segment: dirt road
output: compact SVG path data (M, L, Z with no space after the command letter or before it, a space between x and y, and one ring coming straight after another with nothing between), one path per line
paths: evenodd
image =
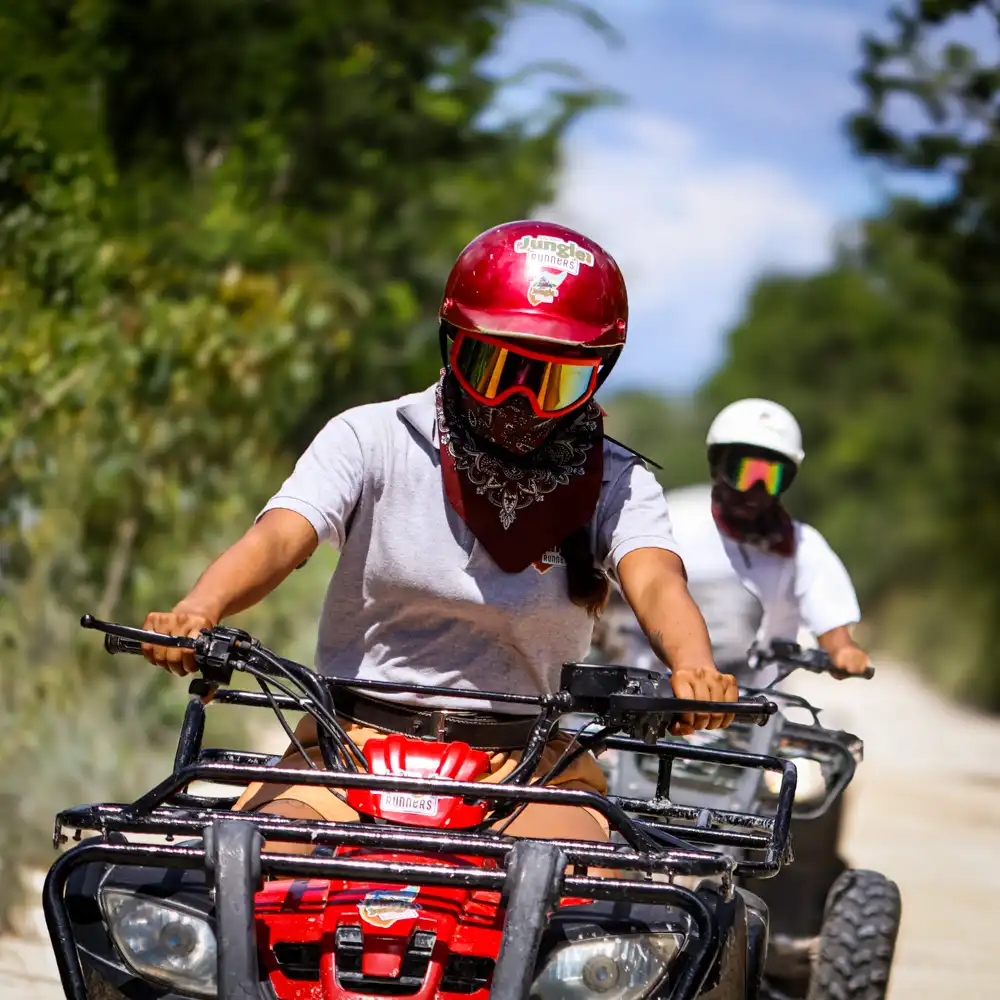
M996 941L1000 914L1000 723L945 703L906 670L882 665L874 681L837 683L826 678L805 678L797 687L828 707L826 723L854 731L865 738L866 758L851 789L846 840L847 855L854 866L879 869L900 884L904 913L890 1000L992 1000L1000 995L1000 944ZM0 941L0 999L5 1000L56 1000L61 997L54 965L43 938L44 928L37 909L25 914L21 937ZM950 750L946 758L937 749L944 743Z
M996 930L1000 907L1000 722L945 703L908 672L884 665L871 682L834 682L822 677L805 677L796 687L828 707L824 721L864 736L865 760L857 774L848 803L846 854L853 866L878 869L899 883L903 901L903 922L894 965L891 1000L992 1000L1000 995L1000 952Z

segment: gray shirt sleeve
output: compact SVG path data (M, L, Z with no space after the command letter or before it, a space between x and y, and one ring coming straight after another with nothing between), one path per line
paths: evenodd
M617 567L624 556L640 548L656 548L678 552L671 527L668 506L661 487L651 472L638 460L630 459L623 470L606 486L598 508L597 519L597 556L605 571L617 579Z
M292 510L306 518L315 530L320 542L330 540L339 551L346 542L346 526L361 496L365 466L363 449L357 433L349 421L341 414L329 421L299 459L292 473L258 516L276 508Z

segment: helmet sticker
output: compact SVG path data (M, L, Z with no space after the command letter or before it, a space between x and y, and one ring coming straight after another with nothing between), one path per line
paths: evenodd
M592 268L594 264L594 255L573 241L563 241L556 237L544 236L523 237L516 242L513 249L519 254L527 254L529 264L577 275L582 264Z
M558 295L559 287L567 276L567 272L553 273L544 270L530 279L527 294L528 301L533 306L551 303Z

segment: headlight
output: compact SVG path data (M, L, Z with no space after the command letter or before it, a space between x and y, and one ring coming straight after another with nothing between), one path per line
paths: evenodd
M811 758L795 758L792 762L797 770L797 781L794 802L802 804L813 803L821 800L827 794L827 784L820 762ZM764 779L766 788L771 795L778 796L780 789L782 776L775 772L765 772Z
M165 983L179 992L214 998L217 993L217 944L214 928L205 916L161 900L111 888L101 890L101 901L107 927L123 959L132 970L144 978Z
M594 997L603 1000L638 1000L648 994L665 976L683 941L680 934L661 933L644 935L596 938L561 946L550 955L544 967L533 983L530 993L532 1000L589 1000Z

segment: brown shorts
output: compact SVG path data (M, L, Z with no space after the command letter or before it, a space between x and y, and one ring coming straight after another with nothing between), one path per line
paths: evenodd
M257 782L248 786L234 807L238 811L256 811L272 803L288 800L307 806L327 821L355 821L358 815L327 788L318 786L283 784L268 784ZM592 753L588 752L579 757L549 784L553 787L591 791L604 795L607 790L606 778ZM490 763L491 773L479 780L496 783L505 778L514 770L521 757L520 751L499 751L492 753ZM559 733L547 743L535 773L536 778L546 773L567 749L572 738ZM320 749L314 745L315 729L311 719L307 717L298 725L296 733L312 760L321 764ZM360 749L370 739L382 737L387 734L346 720L343 726ZM293 769L306 769L309 765L298 752L289 748L277 766ZM604 830L607 838L608 825L606 819L594 810L587 809Z

